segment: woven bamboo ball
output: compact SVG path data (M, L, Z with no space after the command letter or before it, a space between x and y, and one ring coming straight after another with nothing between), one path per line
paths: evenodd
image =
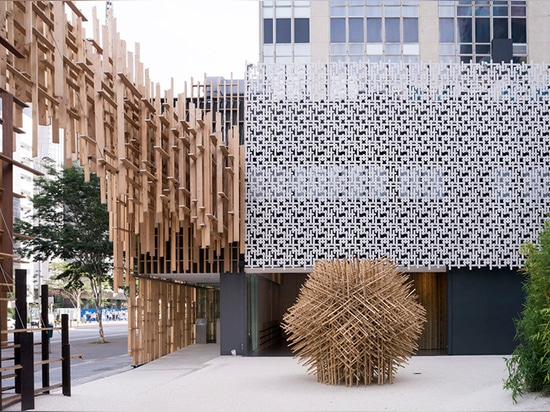
M288 335L289 345L301 364L308 367L308 372L316 375L319 382L333 385L344 384L349 386L361 383L368 385L375 380L378 384L393 383L397 368L407 363L409 358L418 348L418 341L422 331L426 313L413 291L411 283L392 261L386 258L375 260L323 260L316 262L313 270L300 290L296 303L288 310L283 319L283 329Z

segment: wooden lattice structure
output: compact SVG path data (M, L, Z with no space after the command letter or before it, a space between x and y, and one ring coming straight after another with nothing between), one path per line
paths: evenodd
M368 385L374 380L379 384L392 383L398 367L407 363L408 359L418 347L418 341L425 319L425 309L419 304L408 280L390 260L385 258L377 260L328 261L324 260L316 262L314 269L302 287L296 303L285 313L283 328L288 335L291 348L310 373L315 373L319 382L334 385L344 383L349 386L361 383Z
M116 21L111 15L105 25L100 24L95 12L92 18L93 33L85 33L83 22L87 20L73 1L0 1L0 88L19 102L32 106L34 156L38 155L38 125L51 126L53 143L63 143L65 165L80 164L87 173L96 173L102 180L102 196L110 212L110 236L114 244L114 269L115 285L130 285L129 348L135 364L143 363L192 343L193 316L184 313L182 318L175 314L181 303L190 310L194 304L194 291L190 287L176 281L164 284L163 274L236 271L243 251L243 148L239 133L239 122L230 120L240 111L243 92L233 80L193 83L177 94L172 88L162 91L159 85L152 82L140 58L139 45L131 52L116 30ZM13 116L9 121L16 129L22 126L21 106L15 104ZM11 272L11 251L1 252L2 264ZM11 154L4 153L0 160L13 165ZM0 233L4 245L12 233Z

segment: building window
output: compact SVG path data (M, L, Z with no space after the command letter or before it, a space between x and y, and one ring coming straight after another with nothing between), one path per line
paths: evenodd
M419 39L418 30L418 18L403 18L403 43L418 43Z
M345 26L346 19L342 18L332 18L330 22L330 33L331 43L346 43L346 24Z
M514 52L513 58L515 62L527 61L526 0L503 1L471 0L461 0L457 2L440 2L439 9L439 26L440 60L452 62L471 62L490 61L491 55L491 44L494 39L512 39Z
M484 18L475 18L475 37L477 43L490 43L491 39L490 26L490 19Z
M291 19L287 18L282 18L280 19L276 19L276 43L291 43Z
M264 44L272 44L273 42L273 19L269 18L265 19L264 20Z
M457 15L460 16L472 16L472 10L471 6L458 6L457 9Z
M493 9L493 15L496 16L502 16L507 17L508 15L508 7L505 5L496 5L495 3L495 7Z
M367 42L372 43L382 43L382 18L367 18Z
M454 26L455 28L454 18L441 18L439 25L439 39L440 43L454 43L455 39Z
M527 43L526 28L526 18L512 18L512 35L513 43Z
M458 20L458 32L459 36L458 37L459 43L470 43L473 41L472 32L472 19L467 19L461 18L459 19Z
M419 37L418 19L419 13L419 0L330 0L330 17L331 61L347 61L351 62L364 60L377 61L418 61L419 49L418 43Z
M508 20L506 19L501 18L497 18L493 20L493 37L496 39L505 39L509 38L508 25Z
M294 18L294 39L295 43L310 43L310 38L309 19L307 18Z
M388 43L399 43L401 38L400 22L400 18L385 18L385 41Z
M310 43L311 39L310 30L311 5L310 0L284 0L278 1L266 0L262 2L261 8L263 28L262 55L262 61L266 63L278 62L282 63L299 62L308 62L310 59Z
M360 43L364 42L364 18L349 18L349 43Z

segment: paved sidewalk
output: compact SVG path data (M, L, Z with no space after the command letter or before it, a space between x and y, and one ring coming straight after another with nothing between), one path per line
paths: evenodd
M64 397L58 392L36 397L36 410L43 411L272 411L527 411L550 411L550 399L534 394L527 394L514 405L509 392L502 389L502 382L507 374L502 356L417 356L412 358L409 365L399 369L394 384L351 387L325 385L317 382L315 376L308 375L306 368L290 357L257 357L219 356L219 346L214 344L194 345L130 371L73 387L71 397ZM14 405L11 410L20 410L19 405Z

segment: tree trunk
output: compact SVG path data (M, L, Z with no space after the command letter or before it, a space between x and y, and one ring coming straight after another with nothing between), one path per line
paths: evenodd
M102 302L102 288L101 279L97 283L99 284L93 284L95 283L91 278L91 283L94 299L95 306L97 311L97 316L99 336L99 343L106 343L105 339L102 318L102 310L101 306Z
M77 303L76 307L78 311L79 317L80 320L81 308L81 299L82 291L79 291L78 293L77 300L76 298Z
M104 332L102 318L102 311L101 304L97 305L96 303L96 307L98 316L99 336L99 342L102 343L106 343L104 335Z

